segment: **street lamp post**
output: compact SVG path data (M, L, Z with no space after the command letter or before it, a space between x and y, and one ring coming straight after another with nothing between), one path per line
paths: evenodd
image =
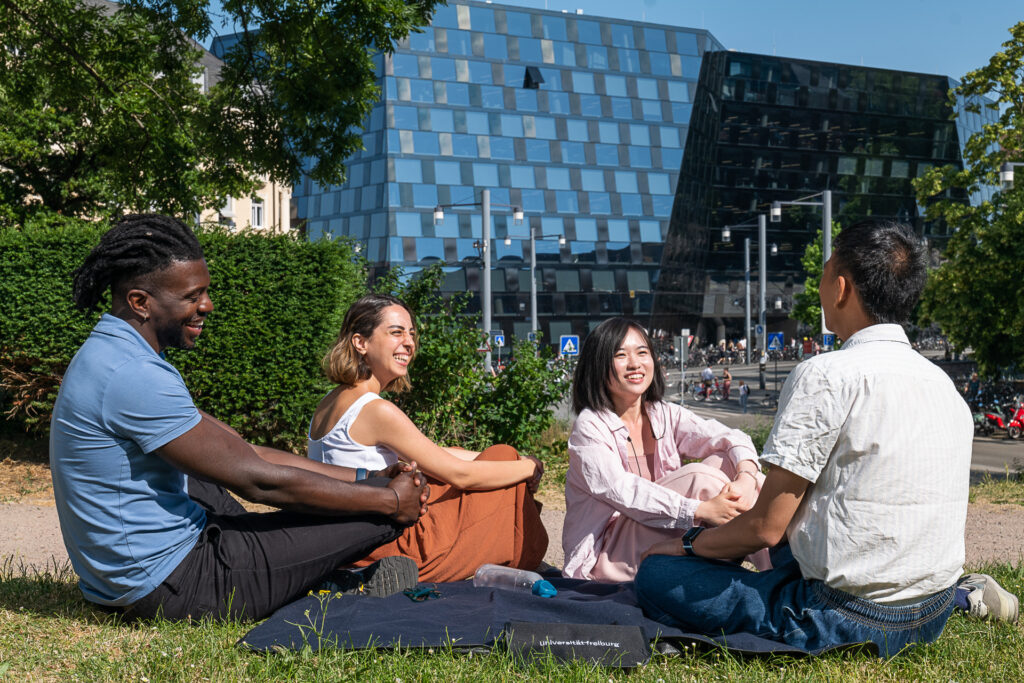
M536 235L536 230L531 224L529 237L530 243L530 308L531 330L536 340L536 335L539 329L538 318L537 290L536 277L536 239L552 239L557 238L560 246L564 246L566 242L564 235ZM512 238L519 236L507 235L504 241L506 246L510 246Z
M771 221L774 223L781 222L782 205L799 205L822 206L822 238L823 258L822 262L823 268L831 256L832 246L831 228L832 224L832 190L825 190L793 201L773 201L770 210ZM824 311L821 312L821 323L822 335L830 333L825 324ZM820 201L807 201L818 196L822 197Z
M444 208L465 207L481 207L482 227L482 238L481 243L483 266L481 293L482 324L485 332L485 353L484 358L485 370L490 371L491 367L491 327L492 323L491 264L490 240L491 236L491 212L490 189L481 189L481 201L440 205L436 206L433 213L435 226L444 221ZM523 210L518 206L497 203L492 206L512 209L514 223L521 223L523 219Z
M759 242L759 321L762 331L760 338L760 348L764 354L766 335L766 306L765 301L767 252L766 227L766 219L764 214L758 214ZM745 363L749 364L751 360L751 330L750 271L750 252L751 242L750 238L744 238L745 324L744 336L746 340L745 357ZM722 241L729 241L731 237L731 228L753 227L748 223L734 225L727 225L722 228ZM778 253L778 246L772 242L770 249L773 256Z

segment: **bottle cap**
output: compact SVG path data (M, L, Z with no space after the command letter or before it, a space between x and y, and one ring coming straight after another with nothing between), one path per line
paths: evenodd
M533 583L532 588L532 594L541 597L551 598L557 595L557 590L548 580L538 580Z

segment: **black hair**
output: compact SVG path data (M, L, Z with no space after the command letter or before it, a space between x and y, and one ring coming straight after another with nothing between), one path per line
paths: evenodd
M164 269L172 263L199 260L203 259L203 251L193 231L179 219L157 214L134 214L125 217L102 236L99 243L89 254L82 265L74 272L73 299L76 307L82 310L96 310L106 289L116 290L120 286L136 278Z
M837 273L850 277L867 313L875 323L903 323L908 320L922 292L927 279L927 265L924 247L909 226L891 220L877 219L865 219L845 228L837 235L832 256Z
M622 317L615 317L602 321L584 340L573 376L572 397L573 409L578 414L587 408L595 411L603 409L612 410L614 406L608 390L608 383L614 360L614 356L630 330L636 330L642 337L652 356L654 367L652 382L643 396L645 402L659 402L664 395L665 385L661 366L648 334L640 324Z

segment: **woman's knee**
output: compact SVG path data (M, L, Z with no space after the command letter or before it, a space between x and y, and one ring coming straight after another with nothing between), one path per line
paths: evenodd
M475 460L500 461L514 461L519 459L519 455L516 449L506 444L495 444L484 449Z

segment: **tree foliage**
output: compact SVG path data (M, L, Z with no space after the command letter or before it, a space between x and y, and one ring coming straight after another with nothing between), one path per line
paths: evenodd
M821 333L821 309L819 297L819 285L823 270L823 234L820 228L815 237L806 247L801 260L806 276L803 291L796 295L793 310L790 317L811 327L815 335ZM839 222L832 221L832 235L833 241L842 229Z
M998 170L1004 162L1024 162L1024 21L1010 28L1011 38L985 67L969 72L949 96L965 98L967 111L977 113L985 106L998 113L998 119L973 134L964 145L964 169L949 165L933 169L915 181L915 189L931 220L943 219L954 231L944 252L945 262L932 272L921 304L922 322L937 322L956 348L971 348L981 371L990 375L1005 367L1024 365L1024 270L1024 183L1018 181L1012 189L992 192L991 198L973 206L949 198L954 189L973 194L998 185ZM995 103L984 103L982 96L992 97Z

